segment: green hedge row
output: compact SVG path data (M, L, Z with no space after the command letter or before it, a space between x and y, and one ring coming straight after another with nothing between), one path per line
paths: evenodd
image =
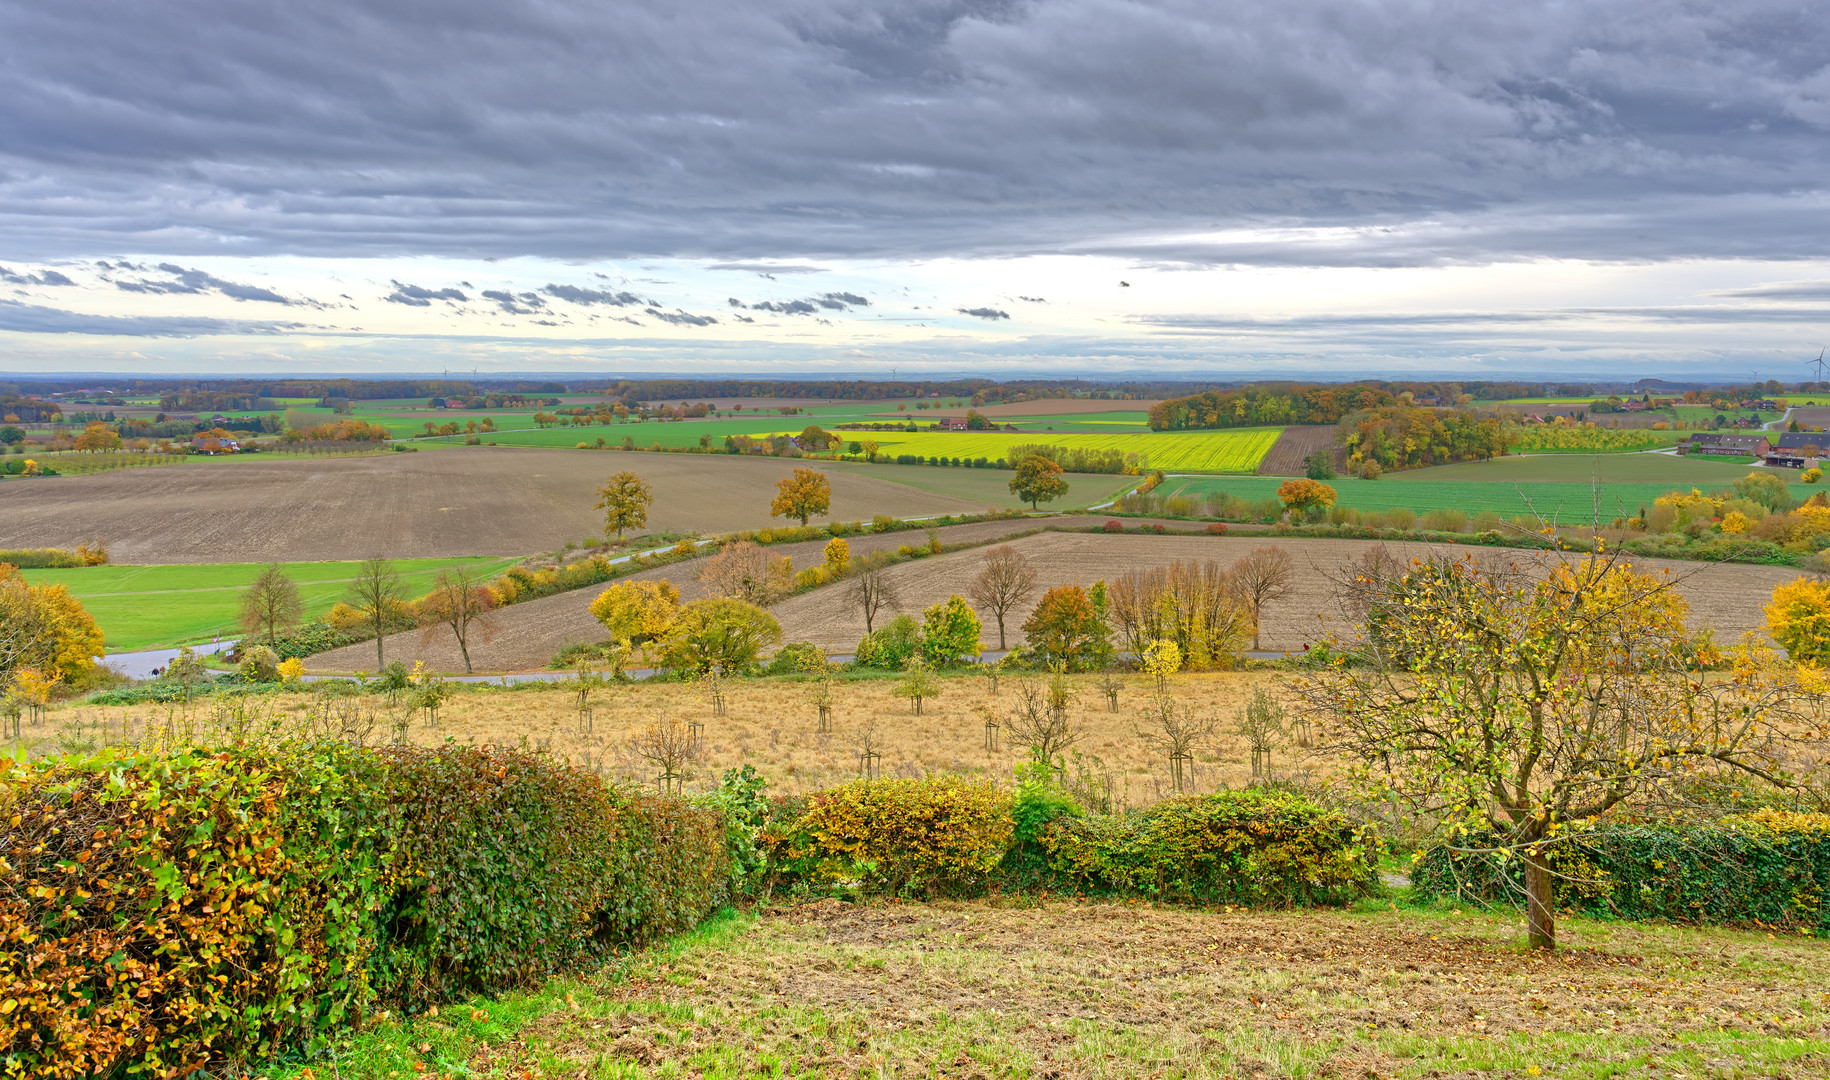
M1013 796L981 781L934 777L856 782L810 796L773 800L763 828L757 879L763 888L814 889L848 886L867 892L934 893L1045 889L1084 895L1142 897L1175 902L1270 905L1339 904L1374 891L1381 843L1370 829L1288 792L1252 789L1165 800L1151 807L1116 815L1086 815L1061 788L1031 780Z
M532 984L546 975L689 927L727 896L725 830L718 814L670 800L628 794L542 755L503 749L358 749L336 743L0 765L0 896L0 1073L10 1077L171 1076L321 1048L332 1034L381 1006L412 1009L462 995Z
M1607 918L1665 920L1682 923L1748 925L1830 935L1830 815L1763 811L1708 826L1685 828L1645 825L1611 825L1590 830L1551 848L1555 903L1559 908ZM1425 852L1412 871L1413 884L1425 895L1517 903L1523 892L1523 864L1436 847Z

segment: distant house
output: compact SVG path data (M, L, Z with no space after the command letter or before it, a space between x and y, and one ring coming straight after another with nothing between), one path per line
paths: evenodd
M1830 435L1817 432L1794 432L1784 434L1772 441L1767 452L1762 455L1766 465L1774 467L1805 468L1809 462L1822 457L1824 449L1830 446Z
M1765 457L1772 448L1765 435L1746 435L1721 432L1708 432L1693 435L1689 442L1690 453L1737 457Z
M215 415L210 420L211 427L226 428L229 423L228 419L221 415Z
M946 431L968 431L968 421L964 418L943 418L936 425L936 429Z

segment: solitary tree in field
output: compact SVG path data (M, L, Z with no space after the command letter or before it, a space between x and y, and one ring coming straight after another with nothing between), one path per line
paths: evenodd
M1293 562L1285 550L1275 545L1255 549L1235 563L1229 572L1235 588L1252 615L1253 651L1259 651L1263 605L1287 597L1294 584Z
M1029 648L1039 658L1050 664L1061 663L1074 670L1083 670L1100 652L1109 632L1084 589L1075 583L1048 589L1023 626Z
M795 468L791 476L778 481L778 494L771 504L771 516L797 517L804 527L811 516L824 516L829 512L831 496L830 480L822 473L814 469Z
M605 532L613 532L619 543L628 529L645 527L648 511L653 501L652 486L634 472L624 471L611 475L596 493L600 496L597 507L605 512Z
M271 564L264 568L243 594L240 617L241 626L248 635L262 637L270 647L275 645L280 632L296 625L301 615L302 607L298 588L278 564Z
M1174 789L1181 793L1190 778L1184 773L1184 763L1192 763L1195 752L1211 745L1218 723L1215 717L1198 713L1192 705L1177 701L1167 684L1160 684L1144 705L1141 718L1133 724L1135 734L1144 744L1169 761Z
M390 561L376 555L362 563L349 585L348 592L352 605L363 615L363 623L374 636L377 653L377 672L385 668L383 640L388 633L411 624L405 606L405 591L399 575L395 571Z
M901 610L901 599L896 584L888 574L890 560L881 552L871 552L855 562L857 573L848 581L843 595L848 607L862 614L866 623L866 634L872 633L874 618L886 606L892 610Z
M1011 741L1029 747L1033 759L1044 764L1053 762L1080 740L1085 732L1071 720L1067 707L1052 707L1047 689L1039 683L1026 679L1017 683L1014 707L1005 716L1002 726Z
M1323 510L1336 504L1337 494L1333 487L1318 480L1304 478L1285 481L1278 489L1277 497L1292 514L1301 515L1313 510Z
M495 605L493 596L478 577L460 567L440 572L435 580L432 591L422 600L420 613L424 636L428 638L442 627L450 630L459 646L467 674L473 670L467 646L473 635L485 641L494 631L492 614Z
M1715 656L1707 641L1685 629L1686 604L1667 576L1642 575L1616 556L1548 557L1541 563L1486 563L1441 556L1414 563L1367 598L1364 628L1356 639L1337 643L1359 662L1316 670L1298 685L1307 712L1316 720L1318 749L1353 761L1349 777L1371 801L1395 801L1442 825L1444 846L1467 857L1487 857L1522 868L1530 944L1554 948L1552 852L1620 808L1643 813L1682 803L1700 780L1735 777L1784 787L1797 783L1786 771L1797 743L1820 746L1827 727L1800 686L1798 670L1766 649L1738 649L1728 677L1706 676L1694 669Z
M1038 454L1024 458L1016 467L1015 474L1009 482L1009 490L1022 500L1031 502L1033 509L1039 509L1040 501L1050 501L1068 492L1068 485L1062 478L1062 468L1058 463Z
M1006 616L1029 599L1037 586L1037 575L1029 559L1010 545L1000 545L985 551L981 570L969 587L969 597L978 608L992 615L996 622L999 634L998 649L1006 649Z

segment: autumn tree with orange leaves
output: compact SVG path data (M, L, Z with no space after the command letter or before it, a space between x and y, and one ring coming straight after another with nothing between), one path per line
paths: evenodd
M805 468L795 468L791 476L778 481L778 494L772 502L770 510L771 516L784 516L798 518L802 526L807 526L810 516L824 516L830 511L831 485L827 477L819 471Z

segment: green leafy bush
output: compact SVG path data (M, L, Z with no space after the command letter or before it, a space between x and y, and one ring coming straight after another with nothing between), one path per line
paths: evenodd
M811 642L804 641L785 644L774 653L766 667L765 673L771 675L792 675L814 670L825 658L824 649Z
M278 633L270 646L280 659L303 659L312 655L368 639L362 634L344 632L321 620L315 620ZM243 643L249 647L255 645L252 638Z
M902 670L919 649L921 641L921 625L911 616L905 614L897 616L887 624L862 638L857 646L853 663L854 667L895 671Z
M987 783L946 775L916 779L860 780L815 794L797 823L788 845L802 857L811 856L815 884L855 879L878 891L892 892L969 891L983 886L1004 856L1012 835L1009 796Z
M1550 848L1555 903L1560 907L1603 917L1711 924L1749 924L1830 935L1830 815L1761 810L1702 828L1631 824L1601 826ZM1424 852L1412 872L1413 883L1422 894L1499 901L1522 898L1523 866L1519 860L1500 861L1491 856L1460 854L1439 846Z
M1287 792L1249 789L1168 800L1124 815L1057 818L1037 834L1050 874L1059 882L1087 892L1111 895L1145 895L1173 901L1277 905L1339 904L1372 891L1381 844L1367 828Z
M460 747L364 749L333 743L25 763L0 759L0 815L12 823L0 839L0 893L18 899L0 909L0 999L15 1004L0 1014L0 1057L13 1077L71 1078L142 1073L171 1076L316 1049L378 1004L409 1006L532 983L551 972L688 927L724 897L727 878L723 826L716 815L682 802L616 792L595 776L534 753Z

